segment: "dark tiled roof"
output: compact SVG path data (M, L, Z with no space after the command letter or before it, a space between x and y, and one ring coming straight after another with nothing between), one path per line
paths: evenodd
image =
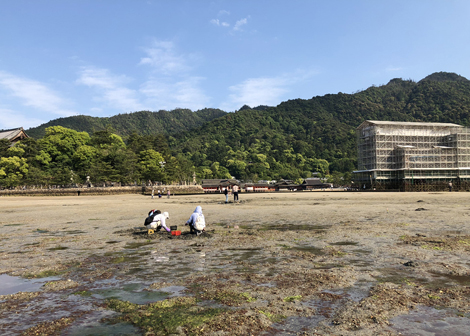
M307 185L308 186L322 185L324 183L319 179L306 179L303 184Z
M237 185L239 185L238 181L237 181L233 179L203 179L202 182L202 187L211 188L222 186Z
M0 139L5 139L9 140L13 142L14 141L20 140L28 137L23 128L22 127L18 128L5 130L1 130L0 133Z

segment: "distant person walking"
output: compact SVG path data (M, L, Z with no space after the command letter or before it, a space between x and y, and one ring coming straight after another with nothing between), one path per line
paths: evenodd
M451 181L450 180L448 184L449 192L452 192L452 188L453 186Z
M234 202L238 202L239 201L238 194L239 190L239 186L238 185L234 185L232 188L232 190L234 197Z
M223 192L226 198L225 197L225 202L227 205L228 201L229 192L228 189L228 185L224 190Z
M171 193L169 189L168 188L167 195L168 200L169 199L171 195Z

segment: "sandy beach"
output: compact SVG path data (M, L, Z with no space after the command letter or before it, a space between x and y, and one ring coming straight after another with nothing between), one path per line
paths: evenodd
M470 238L468 193L297 192L291 193L240 194L240 203L224 204L224 195L210 194L154 199L139 195L49 197L0 197L0 277L26 286L36 284L35 290L15 291L13 286L0 285L0 327L4 335L96 335L100 334L131 335L400 335L470 335ZM170 213L169 225L177 225L184 235L176 237L160 232L150 235L140 230L149 209L159 209ZM199 237L188 234L184 224L198 204L202 206L207 223L207 231ZM172 308L171 315L185 317L160 328L157 315Z

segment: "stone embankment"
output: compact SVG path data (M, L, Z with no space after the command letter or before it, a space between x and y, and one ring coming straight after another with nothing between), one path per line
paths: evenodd
M121 186L119 187L82 187L72 188L22 189L0 190L0 196L69 196L92 195L102 195L125 194L135 194L152 195L152 187L148 186ZM159 189L165 197L168 189L169 189L172 195L178 195L197 194L204 193L202 187L199 185L162 185L154 188L156 196Z

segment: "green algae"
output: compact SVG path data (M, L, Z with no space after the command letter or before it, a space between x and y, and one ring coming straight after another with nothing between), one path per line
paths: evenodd
M212 289L204 288L196 283L189 287L189 291L196 295L197 298L201 300L211 300L229 306L239 306L244 303L255 302L257 298L253 298L250 294L245 292L241 293L230 290L222 289Z
M284 302L292 302L297 301L302 299L302 295L298 295L294 296L289 296L283 299Z
M112 310L121 313L121 316L116 319L130 323L138 327L147 333L151 333L154 335L165 335L178 333L182 329L184 333L189 335L197 333L199 327L211 321L225 311L225 309L217 308L211 308L198 306L196 298L190 297L179 297L148 304L144 305L134 304L129 302L116 299L111 299L107 300L107 307Z
M58 276L63 274L67 271L65 270L45 270L38 273L30 273L23 276L26 278L44 278Z
M283 321L283 320L287 317L282 315L276 314L275 314L265 311L259 310L258 312L266 316L271 322L276 323Z
M83 297L91 297L93 293L87 290L81 290L83 291L78 291L71 294L73 295L77 295Z

